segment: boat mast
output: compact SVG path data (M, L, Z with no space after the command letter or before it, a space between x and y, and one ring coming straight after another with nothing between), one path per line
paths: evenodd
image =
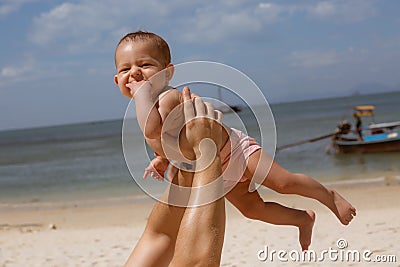
M218 99L221 103L222 101L223 103L222 98L221 86L218 86Z

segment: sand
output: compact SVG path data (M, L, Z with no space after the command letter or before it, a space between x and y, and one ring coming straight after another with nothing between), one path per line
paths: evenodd
M282 196L270 191L263 191L263 195L266 200L279 202L292 207L315 210L317 214L311 248L319 255L326 249L325 259L320 262L299 262L294 260L300 248L297 239L297 230L292 227L274 226L244 218L233 206L227 203L227 226L221 266L374 266L400 266L400 182L398 176L390 179L380 178L365 183L331 184L357 208L357 216L349 226L342 226L330 211L316 202L297 196ZM13 205L1 204L0 209L0 266L122 266L139 238L145 226L147 217L154 202L136 203L130 198L101 201L96 201L81 203L33 203L22 205ZM360 262L354 262L352 255L349 262L338 254L350 251L356 249L361 256ZM366 263L362 256L364 252L372 261L378 256L387 261L397 260L395 263L380 263L374 262ZM271 251L281 251L281 260ZM340 245L348 245L343 249L339 249L337 242L340 238Z

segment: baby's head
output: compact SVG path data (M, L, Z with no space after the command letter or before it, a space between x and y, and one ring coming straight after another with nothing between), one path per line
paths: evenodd
M168 80L172 79L173 70L171 62L170 50L166 41L156 34L149 32L137 31L126 35L119 41L115 53L115 62L117 73L114 77L114 81L118 86L122 93L124 95L130 98L132 97L131 89L126 86L127 84L147 80L157 73L167 68L171 71L166 71Z
M115 53L115 63L117 66L117 59L116 57L118 49L121 45L125 45L126 43L143 42L147 42L150 44L152 44L159 54L158 56L160 61L166 66L171 63L171 58L169 46L165 40L159 36L153 33L149 32L140 31L136 31L136 32L129 33L122 37L117 46Z

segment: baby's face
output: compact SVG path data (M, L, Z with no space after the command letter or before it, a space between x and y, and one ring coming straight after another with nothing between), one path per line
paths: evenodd
M145 80L147 81L154 75L167 67L162 61L160 53L154 44L148 41L138 41L134 42L124 42L119 45L116 51L116 65L117 73L114 77L115 82L124 96L131 98L134 93L132 88L137 88L141 86Z

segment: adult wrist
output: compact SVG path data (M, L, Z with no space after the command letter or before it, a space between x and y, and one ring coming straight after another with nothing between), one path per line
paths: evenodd
M215 154L215 150L206 151L205 149L201 155L197 156L196 155L195 164L195 171L197 172L201 172L206 170L207 169L216 162L217 162L220 164L221 164L221 160L219 152Z
M195 158L197 159L201 157L203 154L208 155L212 155L216 154L219 155L219 151L220 152L216 144L210 139L203 139L197 147L196 145L193 149Z

